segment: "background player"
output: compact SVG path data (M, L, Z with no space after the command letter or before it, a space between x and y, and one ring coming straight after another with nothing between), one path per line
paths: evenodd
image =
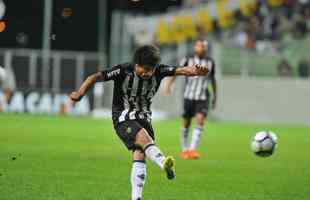
M200 65L206 67L210 70L209 74L205 76L200 76L186 77L186 81L185 85L184 96L183 126L181 130L181 144L182 150L181 157L184 159L189 159L191 158L196 159L200 157L200 154L196 150L199 143L204 126L204 122L207 115L209 105L210 95L208 88L210 82L211 83L213 95L212 102L212 106L213 110L216 106L217 96L217 85L215 77L215 64L213 59L207 55L208 42L204 40L197 40L194 45L194 55L183 58L180 63L181 66L192 65ZM166 86L163 93L167 95L171 94L171 89L172 85L175 81L176 77L174 76L168 80ZM189 130L191 123L191 118L195 116L196 126L193 130L191 143L189 145Z
M3 92L4 96L4 99L0 99L0 112L3 110L4 104L7 104L12 96L14 91L16 87L16 83L14 74L12 70L10 70L6 69L1 66L0 67L0 91Z
M166 157L154 142L154 132L151 123L151 106L152 100L160 85L161 80L167 76L174 76L181 75L190 76L205 75L209 72L207 68L192 64L192 66L179 68L159 64L160 60L160 54L158 49L150 44L137 49L134 56L134 63L121 64L90 76L85 80L78 91L71 93L70 97L74 102L79 101L93 84L99 81L114 81L113 102L112 113L113 123L117 134L129 150L133 150L133 163L131 175L132 195L132 200L140 200L142 196L142 192L146 176L146 170L145 157L151 160L165 171L168 179L175 179L174 160L171 156Z

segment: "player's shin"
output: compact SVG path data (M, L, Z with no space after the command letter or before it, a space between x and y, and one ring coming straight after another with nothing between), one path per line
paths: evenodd
M158 147L157 147L152 143L150 144L149 144L144 147L144 151L147 158L151 160L159 166L162 170L166 172L166 175L169 180L171 180L175 178L175 161L173 157L171 156L169 156L165 157Z
M133 162L131 174L131 178L132 194L132 200L138 200L142 199L143 185L144 187L146 176L146 166L145 161L139 160L134 160Z
M197 147L200 141L201 136L203 129L203 127L201 126L196 126L198 127L194 128L192 135L192 139L190 147L190 150L196 150Z
M162 169L164 168L164 162L166 157L165 157L161 151L155 144L151 143L152 144L149 144L144 147L144 151L147 158L151 160L156 164Z
M180 137L181 141L181 147L183 152L187 150L188 150L189 146L188 138L189 132L189 128L182 128L181 131L181 139Z

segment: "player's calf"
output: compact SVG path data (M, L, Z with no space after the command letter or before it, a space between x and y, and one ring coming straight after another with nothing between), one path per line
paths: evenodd
M156 164L163 170L167 173L168 180L169 179L173 179L175 176L174 170L175 162L173 158L172 157L168 157L166 158L162 152L154 143L151 137L150 137L145 129L141 129L137 134L136 137L136 145L141 146L143 146L143 149L145 156Z
M146 165L144 160L134 160L133 163L131 173L131 177L132 195L132 200L137 200L142 198L143 187L145 183L147 173L146 172Z

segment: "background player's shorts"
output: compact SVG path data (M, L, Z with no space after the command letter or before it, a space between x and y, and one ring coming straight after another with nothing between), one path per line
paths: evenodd
M137 134L143 127L154 141L154 132L151 123L148 122L144 120L128 120L128 121L117 123L114 127L116 131L116 132L119 137L129 150L133 150L133 149L137 148L134 142Z
M183 112L183 118L190 118L194 117L196 113L201 113L205 115L203 116L207 116L209 105L209 98L206 99L208 100L194 100L184 99Z

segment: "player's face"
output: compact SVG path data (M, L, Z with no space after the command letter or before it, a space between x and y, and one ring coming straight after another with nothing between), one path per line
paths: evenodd
M144 79L149 79L154 74L155 70L155 68L146 66L141 66L137 64L135 66L135 73L140 77Z
M194 46L195 53L200 56L204 55L206 51L207 46L205 42L201 41L197 41Z

